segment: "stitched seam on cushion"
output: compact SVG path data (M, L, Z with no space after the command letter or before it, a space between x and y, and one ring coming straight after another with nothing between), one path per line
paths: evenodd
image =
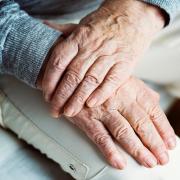
M31 125L35 128L39 129L39 133L41 133L41 134L46 136L47 137L48 137L49 141L53 143L57 144L57 146L59 146L66 155L66 151L73 160L76 161L84 167L85 167L87 172L86 171L85 177L86 179L89 169L89 168L85 163L81 163L81 162L76 156L72 155L73 154L60 143L55 140L54 138L50 137L49 137L47 133L39 128L32 120L28 117L17 107L15 105L8 97L4 100L4 103L8 103L13 106L13 108L21 114L25 119L29 120L28 123L30 120ZM37 149L32 143L31 145ZM41 153L46 154L44 153L39 149ZM48 156L51 160L52 158ZM61 167L63 168L62 165ZM28 144L30 144L29 142ZM58 149L57 147L56 149Z

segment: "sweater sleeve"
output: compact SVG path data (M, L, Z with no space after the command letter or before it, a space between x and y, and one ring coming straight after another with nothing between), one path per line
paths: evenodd
M19 5L12 0L0 0L0 74L8 74L12 75L31 86L34 87L39 73L43 63L50 49L61 34L61 32L55 30L45 25L39 21L31 17L25 12L20 9Z
M157 6L163 10L167 13L169 19L168 20L167 24L175 17L178 12L180 12L180 0L140 0L150 4Z

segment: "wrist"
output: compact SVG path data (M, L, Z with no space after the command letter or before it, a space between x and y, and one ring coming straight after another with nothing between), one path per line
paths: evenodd
M164 27L166 19L166 15L165 12L158 7L149 4L142 1L136 0L106 0L99 9L99 11L105 11L113 14L114 18L116 18L116 21L122 21L122 19L123 19L128 22L128 23L140 28L141 29L147 29L148 32L153 35Z

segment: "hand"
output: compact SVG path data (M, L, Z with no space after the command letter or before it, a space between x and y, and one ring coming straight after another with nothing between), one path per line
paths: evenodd
M126 159L117 149L113 140L114 139L131 155L141 164L147 167L154 167L157 163L163 165L168 162L168 154L167 149L173 149L176 144L175 134L165 115L159 106L159 95L148 87L141 81L132 77L118 89L111 98L107 100L104 104L96 108L91 108L85 107L74 117L69 119L87 134L90 139L95 143L111 165L116 168L123 169L126 165Z
M154 34L162 28L164 24L161 11L157 8L140 1L128 0L115 0L111 1L107 0L100 8L83 19L75 30L62 42L54 49L49 59L43 80L42 87L47 101L51 101L52 107L52 115L57 118L62 112L67 116L74 116L80 111L85 103L86 102L89 107L94 107L104 103L119 86L129 77L133 70L135 65L149 45L153 38Z
M39 74L36 82L36 86L37 88L42 90L42 82L44 74L47 64L47 63L49 59L50 54L51 56L52 51L57 51L58 54L59 48L59 44L61 44L64 39L71 34L71 33L77 26L77 24L60 24L56 25L58 24L51 22L45 20L44 23L45 24L63 33L64 34L59 37L61 38L58 38L56 42L50 50L43 64ZM62 49L61 49L62 51L64 50ZM55 76L54 78L56 78Z

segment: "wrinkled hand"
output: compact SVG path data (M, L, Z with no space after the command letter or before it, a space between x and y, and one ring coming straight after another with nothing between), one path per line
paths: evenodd
M69 119L87 134L90 139L95 143L111 165L116 168L123 169L126 165L126 158L117 150L113 138L131 155L141 164L147 167L154 167L157 163L163 165L168 162L168 154L167 149L173 149L176 144L175 134L165 115L159 106L159 98L158 94L149 88L141 81L132 77L115 92L113 96L102 105L96 108L91 108L85 107L74 117Z
M40 71L36 82L36 87L39 89L43 90L42 87L42 82L46 68L48 68L47 65L48 62L50 57L48 57L52 55L52 50L54 54L55 53L59 53L58 50L59 52L59 47L65 38L68 37L77 26L77 24L71 24L73 23L65 24L58 24L48 21L45 20L44 23L45 24L63 33L64 34L60 36L55 43L51 48L45 60L44 61L44 62ZM55 77L54 76L55 80L58 78L60 77ZM50 82L46 82L47 84ZM49 71L51 70L50 68ZM52 80L53 82L53 79Z
M75 30L63 41L54 48L47 65L42 83L42 87L47 101L51 101L52 109L52 115L57 118L62 112L67 116L74 116L80 111L85 103L90 107L98 106L107 100L116 89L130 76L137 61L142 55L147 48L156 32L163 27L164 23L160 14L161 14L157 8L139 1L129 0L115 0L111 1L107 0L100 8L83 19ZM53 27L58 29L58 24Z

